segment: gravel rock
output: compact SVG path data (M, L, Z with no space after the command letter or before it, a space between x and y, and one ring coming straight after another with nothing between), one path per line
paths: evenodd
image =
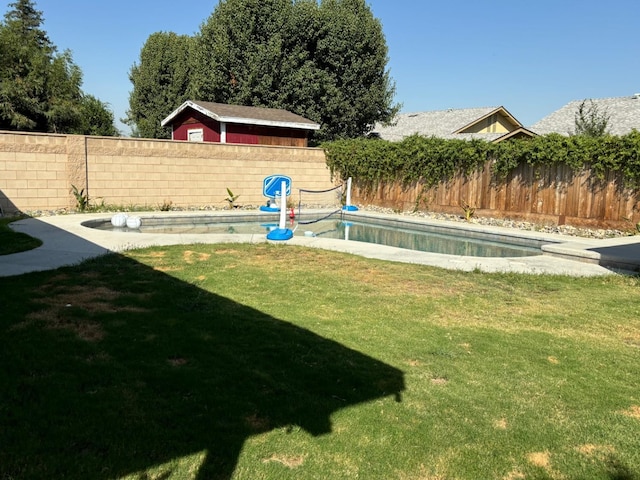
M619 230L609 229L598 229L580 228L569 225L544 225L531 222L508 219L501 219L486 217L473 217L469 222L480 225L504 227L528 231L598 239L630 236L634 235L633 233ZM461 222L468 222L463 216L451 214L430 212L403 212L399 213L391 209L372 206L362 207L364 211L374 211L380 213L391 213L414 217Z
M504 227L537 232L598 239L629 236L635 235L631 232L609 229L598 229L580 228L569 225L544 225L531 222L508 219L501 219L486 217L473 217L470 222L481 225ZM362 210L380 213L396 214L413 217L462 222L468 222L463 216L451 214L430 212L398 212L392 209L373 206L359 206ZM44 210L28 211L23 213L33 217L73 214L78 212L67 209L59 209L55 210ZM215 211L228 210L228 206L222 207L214 205L204 205L192 207L172 207L170 211ZM252 205L241 205L236 210L257 210L260 206ZM327 206L328 209L336 206ZM102 213L114 213L106 211Z

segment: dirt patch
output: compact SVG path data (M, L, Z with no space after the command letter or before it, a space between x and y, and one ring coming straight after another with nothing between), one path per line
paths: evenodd
M297 468L303 465L307 455L291 455L273 454L270 458L263 459L263 463L267 463L274 462L282 464L288 468L293 469Z
M601 460L609 457L615 453L615 449L611 445L606 445L584 444L576 447L576 451L588 457L596 458Z
M636 419L640 420L640 406L636 405L635 405L633 406L632 406L628 409L621 412L623 415Z
M494 428L500 430L506 430L508 427L508 423L506 419L505 418L501 418L494 421L493 424Z
M550 453L546 451L544 452L534 452L527 455L527 460L535 466L548 470L550 467Z
M549 356L547 359L549 363L554 364L558 364L560 363L558 359L557 358L553 356Z
M153 270L164 273L169 272L181 271L185 269L178 267L156 266L152 268L154 269Z
M186 263L191 264L199 262L207 261L211 257L211 253L197 252L189 250L183 251L183 259Z
M526 478L526 476L521 472L516 470L511 472L509 472L505 477L504 475L503 480L522 480Z
M433 385L437 385L440 386L448 384L448 379L441 377L433 377L435 378L431 378L431 382Z
M114 306L114 301L122 296L121 292L102 286L83 285L79 286L62 286L58 287L53 284L49 283L42 286L39 290L46 297L39 302L42 308L27 315L24 324L30 324L35 321L43 322L47 328L72 330L81 340L93 342L103 340L105 333L101 324L91 319L92 315L101 313L130 312L140 312L145 310L139 308ZM65 291L55 293L56 289Z

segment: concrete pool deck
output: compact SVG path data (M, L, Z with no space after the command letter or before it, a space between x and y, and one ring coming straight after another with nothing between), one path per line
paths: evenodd
M464 271L507 272L538 274L559 274L575 276L597 276L621 273L626 274L640 272L640 236L621 237L606 239L593 239L541 233L439 220L420 219L398 215L394 216L364 212L365 217L395 218L410 222L449 226L456 229L470 229L477 232L536 239L550 242L543 249L543 255L526 257L496 258L447 255L416 251L360 242L314 237L297 236L285 242L274 243L305 246L347 253L376 259L433 266ZM90 220L111 218L111 213L75 214L23 219L10 224L12 229L43 240L43 246L30 251L0 256L0 277L59 268L111 252L120 252L135 248L182 244L229 243L265 243L266 234L180 234L113 232L84 227L82 223ZM138 212L130 215L162 217L183 216L227 216L260 214L250 211L201 212Z

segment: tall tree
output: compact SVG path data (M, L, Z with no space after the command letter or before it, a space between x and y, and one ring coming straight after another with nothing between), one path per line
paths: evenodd
M395 89L386 66L388 62L388 50L380 21L375 18L364 0L321 0L320 7L323 29L315 54L315 63L322 71L327 73L333 80L331 95L326 97L322 121L326 126L327 137L353 138L369 132L377 121L387 122L391 120L399 110L399 106L393 104Z
M5 21L0 27L0 128L47 131L47 121L45 113L47 109L46 87L49 67L55 51L45 32L40 28L42 21L42 13L36 9L30 0L20 0L9 5L12 9L5 14Z
M192 37L171 33L159 32L151 35L145 43L141 51L139 63L133 65L130 71L129 77L134 87L129 97L129 109L123 122L134 128L137 135L146 138L170 138L171 132L160 125L161 121L189 97L190 61L190 53L192 42Z
M12 8L4 15L4 22L0 23L0 129L64 133L80 133L91 128L87 126L87 119L82 117L83 111L82 73L79 67L73 63L71 52L67 50L59 54L41 26L43 22L42 13L36 9L33 0L18 0L8 5ZM107 109L102 114L110 114ZM112 132L117 132L112 125Z
M360 136L371 130L376 121L390 121L400 108L392 103L395 87L386 68L388 51L380 23L363 0L308 0L222 0L197 35L193 59L194 64L190 94L199 100L288 109L320 123L323 129L315 136L318 140Z

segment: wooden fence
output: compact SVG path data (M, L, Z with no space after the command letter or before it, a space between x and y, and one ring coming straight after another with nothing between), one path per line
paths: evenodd
M465 204L475 209L475 215L517 219L553 224L609 228L632 229L640 220L640 190L625 189L621 175L612 172L599 179L589 170L576 173L564 165L550 166L538 169L523 164L504 179L497 179L492 175L490 162L481 169L468 176L462 175L427 189L420 181L407 186L399 183L382 183L373 188L354 180L353 203L371 204L403 211L416 210L451 213L463 215Z

